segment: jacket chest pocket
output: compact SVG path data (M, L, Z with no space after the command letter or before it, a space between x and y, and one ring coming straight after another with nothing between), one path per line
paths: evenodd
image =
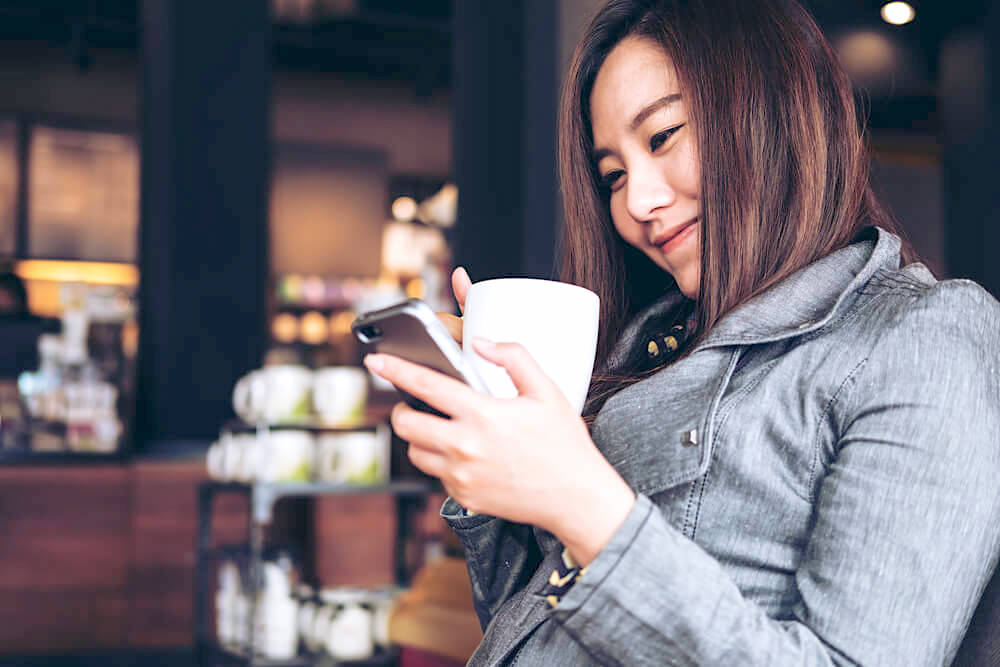
M647 496L658 496L657 501L686 497L682 488L705 473L710 463L713 445L714 415L740 355L740 348L714 348L698 351L645 380L622 390L608 401L595 420L592 435L596 444L633 490Z

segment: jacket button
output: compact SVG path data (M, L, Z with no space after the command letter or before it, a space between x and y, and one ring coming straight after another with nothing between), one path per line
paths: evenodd
M698 442L698 434L697 429L687 431L683 432L681 436L681 446L688 447L697 446Z

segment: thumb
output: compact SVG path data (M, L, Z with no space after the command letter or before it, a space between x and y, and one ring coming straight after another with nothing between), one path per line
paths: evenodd
M453 291L461 312L464 312L466 298L468 290L472 283L468 274L464 267L458 267L453 271L451 279Z
M562 398L560 390L544 372L527 350L522 345L515 343L495 343L478 337L471 340L475 351L485 359L505 369L511 378L520 395L541 399L551 399L555 396Z

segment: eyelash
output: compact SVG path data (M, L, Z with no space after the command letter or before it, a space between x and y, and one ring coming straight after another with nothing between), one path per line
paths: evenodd
M654 152L668 140L684 125L682 124L677 126L663 130L653 135L650 140L650 149Z
M661 147L680 129L685 125L683 123L674 127L663 130L654 134L650 139L649 145L651 152L655 152ZM602 176L601 181L603 187L610 190L624 172L623 170L613 170Z

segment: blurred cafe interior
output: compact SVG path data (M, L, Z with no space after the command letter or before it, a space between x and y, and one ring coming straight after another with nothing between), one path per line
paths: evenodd
M436 514L444 497L440 484L413 468L387 422L396 394L365 372L350 325L357 313L414 295L443 311L455 311L448 278L453 266L466 266L474 280L502 276L555 277L560 218L555 149L558 90L576 39L599 0L39 0L0 0L0 551L0 665L310 664L463 665L481 637L460 549ZM1000 166L999 8L985 0L882 2L871 0L806 1L852 76L866 119L876 185L937 277L972 277L1000 298L1000 202L992 179Z

